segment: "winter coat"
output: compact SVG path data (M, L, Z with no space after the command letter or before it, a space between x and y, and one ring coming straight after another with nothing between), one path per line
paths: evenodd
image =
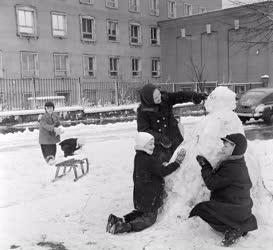
M144 212L155 212L162 205L163 201L164 183L164 177L170 174L178 168L179 164L176 162L170 163L169 165L165 166L159 163L159 161L152 156L143 151L137 150L134 161L134 170L133 174L134 188L133 195L134 205L135 209Z
M250 194L250 190L252 185L243 155L240 159L230 159L222 162L217 169L213 170L209 164L203 166L201 171L203 179L208 189L211 190L211 194L210 201L202 202L196 205L196 206L191 212L191 216L199 215L199 208L208 213L229 227L241 230L241 232L246 232L257 229L257 222L255 217L251 211L253 204Z
M55 133L54 128L59 126L60 124L58 116L54 113L50 114L46 112L41 118L40 121L39 140L39 143L42 144L55 144L59 142L60 141L60 137Z
M173 115L172 106L178 103L183 103L192 101L192 97L194 92L179 92L173 93L161 92L162 96L162 100L161 104L156 105L152 106L154 107L146 106L142 103L137 110L137 130L140 132L147 132L153 135L155 139L155 146L154 155L156 155L161 151L168 151L168 155L167 160L169 160L176 148L182 143L183 139L178 126L178 122ZM167 150L161 146L161 143L165 144L166 140L172 143L171 147Z

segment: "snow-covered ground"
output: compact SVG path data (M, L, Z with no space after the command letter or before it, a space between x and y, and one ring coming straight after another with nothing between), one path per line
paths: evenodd
M219 243L223 237L216 233L198 219L184 220L172 220L169 226L163 225L160 221L150 228L141 232L114 236L106 233L105 229L107 218L110 212L121 215L131 211L133 207L132 198L133 183L132 178L134 151L134 139L136 128L136 121L132 122L107 125L78 125L74 127L66 128L62 138L75 136L84 138L86 144L81 153L88 157L91 165L90 173L77 182L73 182L73 172L56 182L51 182L54 176L55 169L44 163L38 142L38 131L0 135L0 250L9 250L12 245L21 246L16 249L30 250L47 249L37 245L38 242L62 242L66 249L71 250L110 249L144 249L163 250L174 249L181 250L222 249ZM273 140L255 140L249 142L262 166L264 180L268 188L273 192ZM247 237L242 239L233 249L273 249L273 221L268 221L267 225L259 224L259 230L250 233ZM195 118L182 118L182 122L186 123L185 133L191 133L195 123L200 117ZM60 147L57 156L61 157Z

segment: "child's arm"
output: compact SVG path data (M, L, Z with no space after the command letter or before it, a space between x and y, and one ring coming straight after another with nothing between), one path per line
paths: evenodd
M215 190L220 189L224 187L229 185L231 182L230 178L224 176L224 173L221 173L221 175L218 173L213 172L213 169L211 165L207 160L205 157L201 156L198 155L196 158L199 164L202 168L201 172L202 176L203 179L208 189L212 191Z
M40 127L41 127L48 131L53 132L54 130L54 125L52 125L48 124L45 117L43 116L42 115L40 122Z
M180 164L177 162L173 162L165 166L164 165L159 163L159 162L155 160L151 163L150 170L152 173L153 174L159 176L164 177L170 174L176 170L176 169L180 167Z

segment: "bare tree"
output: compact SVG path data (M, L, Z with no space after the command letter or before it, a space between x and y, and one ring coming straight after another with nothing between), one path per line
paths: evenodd
M245 30L244 36L243 36L241 41L236 42L242 42L243 46L248 49L258 45L258 49L266 46L272 42L273 30L273 1L265 1L261 2L259 1L255 3L249 4L251 3L247 1L233 0L228 0L235 6L245 5L241 12L239 16L235 14L234 18L240 18L240 28ZM234 25L233 23L228 25Z
M198 66L194 61L191 55L190 60L190 65L187 65L190 67L192 71L192 75L190 77L192 81L196 83L197 92L204 92L205 88L206 80L204 77L205 64Z

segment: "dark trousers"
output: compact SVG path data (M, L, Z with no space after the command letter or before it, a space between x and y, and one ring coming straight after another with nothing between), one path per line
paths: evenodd
M47 163L49 160L50 159L55 158L56 154L56 144L41 144L41 148L43 156Z
M146 213L136 210L134 210L128 214L127 213L124 217L125 222L130 224L131 226L131 231L136 232L141 231L151 226L156 222L157 216L157 211L155 212L146 212Z
M204 209L202 209L202 205L201 207L198 203L192 210L190 213L189 218L194 216L198 216L206 222L215 230L219 232L220 232L224 233L229 227L225 224L217 219Z

